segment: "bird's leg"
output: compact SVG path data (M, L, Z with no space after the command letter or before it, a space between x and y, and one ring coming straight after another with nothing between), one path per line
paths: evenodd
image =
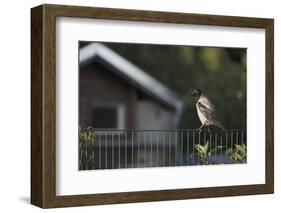
M206 124L203 124L200 126L201 127L196 130L202 131L201 130L205 125Z

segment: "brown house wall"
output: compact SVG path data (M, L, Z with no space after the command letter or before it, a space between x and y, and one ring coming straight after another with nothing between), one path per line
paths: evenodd
M91 126L91 114L92 106L96 103L104 102L123 103L125 107L125 128L135 128L136 103L137 99L137 92L135 88L130 85L107 68L106 67L96 63L81 68L79 72L79 125L83 127Z

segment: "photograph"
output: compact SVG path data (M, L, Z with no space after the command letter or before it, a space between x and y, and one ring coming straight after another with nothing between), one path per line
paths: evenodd
M77 126L79 133L78 147L79 171L84 170L122 169L137 168L183 166L197 166L235 164L247 164L247 96L247 48L241 48L151 44L90 41L79 41L78 49L79 53L79 122Z
M238 12L223 16L215 13L217 6L208 13L195 13L165 10L135 9L66 5L42 4L31 9L31 64L31 133L31 169L30 193L32 204L42 208L50 208L131 203L253 195L274 194L274 19L256 16L244 16Z

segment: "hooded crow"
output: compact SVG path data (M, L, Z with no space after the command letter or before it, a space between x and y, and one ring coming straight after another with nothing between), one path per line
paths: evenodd
M208 98L203 94L201 89L195 89L191 94L191 95L194 99L194 101L196 105L197 112L199 119L200 120L202 124L200 128L198 129L200 129L205 126L211 126L213 125L219 128L224 131L225 131L225 129L222 124L218 121L215 111L215 107L214 106Z

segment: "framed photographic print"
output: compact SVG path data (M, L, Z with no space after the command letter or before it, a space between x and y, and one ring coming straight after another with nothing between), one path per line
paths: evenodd
M274 24L273 19L192 14L56 5L42 5L31 9L31 80L32 132L31 151L31 203L42 208L169 200L273 193L274 189L274 113L274 41L273 34Z

